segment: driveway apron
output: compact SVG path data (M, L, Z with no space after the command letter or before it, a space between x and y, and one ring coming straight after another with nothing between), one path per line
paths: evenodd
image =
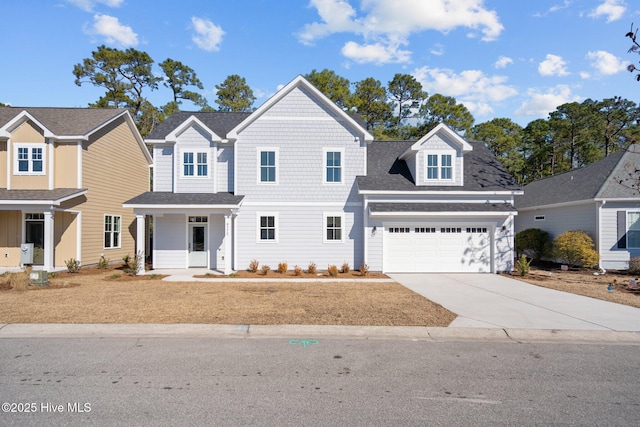
M458 315L449 327L508 328L531 329L611 330L622 331L640 331L640 309L636 308L536 286L495 274L403 274L390 274L397 282L432 301L439 304Z

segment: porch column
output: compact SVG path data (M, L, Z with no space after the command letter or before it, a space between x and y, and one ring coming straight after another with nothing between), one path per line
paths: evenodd
M225 220L224 241L225 257L224 270L224 274L227 275L232 273L232 258L233 260L232 252L231 229L232 223L231 225L232 213L228 213L224 215Z
M51 210L47 211L44 211L44 262L43 269L48 272L53 271L54 265L54 212Z
M145 272L146 247L145 234L145 215L140 215L136 214L136 254L140 256L138 266L138 270L137 274L144 274Z

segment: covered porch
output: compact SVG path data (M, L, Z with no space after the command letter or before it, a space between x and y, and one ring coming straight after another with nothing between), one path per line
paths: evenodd
M81 212L72 208L83 201L86 190L82 189L26 190L14 190L0 189L0 270L13 270L24 267L21 248L23 243L32 243L34 248L32 264L46 271L52 271L64 267L64 261L73 258L80 260L81 240Z
M190 193L146 192L124 203L123 207L133 209L136 216L137 225L136 254L147 253L147 240L145 234L145 221L148 219L151 226L149 242L153 269L177 269L204 268L230 274L235 269L235 220L243 197L227 193ZM139 273L144 273L144 266L141 262Z

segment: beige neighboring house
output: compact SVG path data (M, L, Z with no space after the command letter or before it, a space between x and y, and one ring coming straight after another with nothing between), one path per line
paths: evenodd
M123 109L0 107L0 269L7 270L21 267L21 243L34 243L34 265L46 271L65 268L65 261L75 258L85 265L97 264L102 255L112 261L120 260L123 256L136 254L135 242L138 235L144 236L144 230L136 231L136 218L132 210L123 208L122 202L149 190L149 170L152 159L128 111Z

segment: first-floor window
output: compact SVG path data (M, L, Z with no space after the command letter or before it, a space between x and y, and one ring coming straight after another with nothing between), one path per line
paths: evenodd
M341 216L332 216L328 215L330 216L326 216L325 225L325 233L326 241L336 242L337 241L342 241L343 229L343 220Z
M121 222L121 216L115 215L105 215L104 220L104 248L120 248Z
M640 248L640 212L627 212L627 248Z
M259 230L260 234L260 241L276 241L276 221L275 216L260 216Z

